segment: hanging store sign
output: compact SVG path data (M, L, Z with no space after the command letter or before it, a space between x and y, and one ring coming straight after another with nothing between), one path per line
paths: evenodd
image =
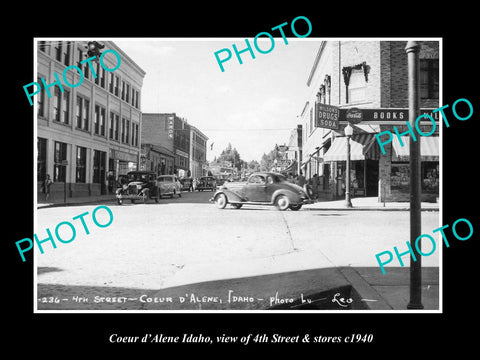
M374 123L379 124L400 122L403 123L409 119L409 110L406 108L381 108L377 109L351 108L349 109L340 109L340 124L345 125L349 123L355 124L360 122L365 123ZM420 114L428 114L437 121L439 121L439 112L432 112L436 109L420 109ZM429 119L421 121L426 123L430 123Z
M340 110L338 107L330 105L317 103L315 106L316 110L315 113L315 126L318 127L337 130L339 128Z
M170 116L168 119L168 136L169 138L173 138L174 128L174 117Z

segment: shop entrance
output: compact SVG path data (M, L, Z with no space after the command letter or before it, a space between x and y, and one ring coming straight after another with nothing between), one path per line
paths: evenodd
M374 196L378 196L378 191L379 169L379 161L377 160L365 159L366 173L366 196L372 197Z

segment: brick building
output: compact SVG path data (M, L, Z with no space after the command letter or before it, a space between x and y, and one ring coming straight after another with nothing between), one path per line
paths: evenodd
M107 72L100 62L91 61L92 69L88 63L80 63L87 58L87 41L37 41L37 81L40 85L43 78L46 84L53 84L57 76L63 84L63 91L57 84L49 87L50 98L43 86L40 93L36 95L37 143L37 180L39 196L45 178L48 173L54 182L50 189L52 197L63 197L66 187L66 197L88 196L108 193L115 190L115 180L118 176L138 167L140 148L141 114L141 91L145 72L111 41L100 42L105 46L101 51L113 50L120 56L120 65L115 71ZM111 53L104 56L103 61L107 69L114 69L119 61ZM66 68L73 65L77 66L83 71L83 82L79 72L72 69L63 74ZM69 87L63 82L63 77L71 84L80 84L74 87Z
M207 175L208 168L206 159L207 145L208 137L195 127L191 125L190 138L190 152L189 150L190 158L189 162L190 166L190 172L192 177L196 178Z
M165 149L158 157L160 160L160 174L163 166L167 174L175 174L181 177L186 176L190 165L190 126L187 121L179 117L174 113L144 113L142 117L142 147L144 144L144 154L146 157L146 146L150 147L154 145L156 150ZM152 166L157 167L150 162L146 166ZM145 158L145 161L150 160Z
M345 189L346 141L344 134L347 112L362 118L352 126L355 130L351 139L351 192L353 196L378 196L379 201L408 201L409 185L408 147L399 145L396 139L386 146L386 155L381 153L374 135L386 130L392 131L396 125L400 132L408 117L408 90L407 59L405 51L406 41L357 41L322 41L307 81L310 91L300 115L303 128L303 157L302 168L308 180L315 174L320 175L320 197L327 199L343 198ZM433 110L439 106L439 41L423 41L420 56L421 108ZM439 151L438 130L432 136L420 138L422 151L422 195L425 200L437 199L439 189ZM328 125L317 123L319 111L328 110L328 104L338 107L338 120L330 121ZM425 124L420 127L427 132L432 125Z

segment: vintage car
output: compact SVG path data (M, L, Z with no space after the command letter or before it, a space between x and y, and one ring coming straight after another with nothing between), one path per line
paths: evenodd
M127 174L126 179L123 180L123 185L116 190L117 203L122 206L124 199L130 199L133 204L136 200L142 200L145 204L150 199L154 199L157 203L159 198L156 182L156 175L154 172L140 171L132 171Z
M180 179L180 182L182 186L181 189L184 191L189 191L193 190L193 179L188 177L185 177Z
M157 184L159 191L159 197L161 198L167 195L173 198L174 195L178 195L178 197L182 197L181 196L182 185L179 180L175 175L161 175L157 177Z
M295 211L300 209L305 204L309 204L314 202L303 188L295 184L288 182L284 176L280 174L269 172L263 173L253 173L246 182L237 182L225 183L214 195L210 200L219 208L224 209L228 203L239 210L244 204L257 205L274 205L280 210L285 210L290 209Z
M216 178L212 176L205 176L200 178L198 183L196 187L197 190L201 191L206 190L210 190L215 191L217 187L216 184Z

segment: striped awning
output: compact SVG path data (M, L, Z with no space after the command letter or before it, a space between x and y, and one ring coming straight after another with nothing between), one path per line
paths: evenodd
M379 159L379 147L376 141L375 134L371 133L365 133L361 134L354 134L350 139L350 160ZM347 137L336 137L331 147L323 156L324 161L346 161L347 157Z
M424 137L422 136L416 140L420 141L420 145L421 161L439 161L439 136L434 136ZM403 147L400 143L399 139L395 135L393 138L392 145L393 149L392 156L392 161L409 161L410 155L409 140L409 136L402 137Z

